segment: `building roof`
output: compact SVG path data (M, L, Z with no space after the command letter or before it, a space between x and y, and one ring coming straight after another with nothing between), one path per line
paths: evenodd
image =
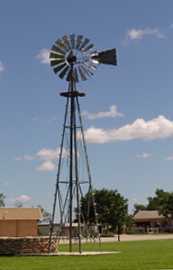
M134 215L133 219L136 221L150 220L154 220L158 219L156 220L164 219L164 216L159 214L160 213L156 210L140 210Z
M40 208L22 208L24 207L18 208L9 208L3 207L5 208L0 208L0 220L37 220L41 219L42 215Z

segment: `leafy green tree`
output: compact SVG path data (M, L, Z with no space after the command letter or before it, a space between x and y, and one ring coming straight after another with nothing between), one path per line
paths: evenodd
M145 208L145 209L150 210L158 210L160 214L164 215L165 217L169 219L169 218L173 218L173 192L169 192L165 191L162 189L156 189L155 194L156 195L152 197L148 197L148 203ZM135 209L138 210L144 210L142 205L142 208L141 205L137 205Z
M163 191L165 190L160 189L156 189L155 194L155 196L153 197L148 197L148 202L147 209L150 210L156 210L160 211L163 206L168 199L168 197L169 197L171 193L167 192Z
M122 228L123 224L125 224L127 215L128 215L128 200L123 197L117 190L112 190L103 189L99 190L94 190L93 192L98 222L99 224L104 225L108 227L111 227L112 231L114 231L118 228ZM89 205L90 205L89 210L89 216L87 215L88 211L87 212L88 206L88 201L91 196L91 194L86 194L84 198L82 198L81 203L81 215L85 220L86 221L92 223L94 220L94 209L92 201Z
M167 192L162 200L161 204L160 202L159 212L163 215L168 219L173 219L173 192L169 193Z
M0 193L0 207L5 207L5 195L2 193Z

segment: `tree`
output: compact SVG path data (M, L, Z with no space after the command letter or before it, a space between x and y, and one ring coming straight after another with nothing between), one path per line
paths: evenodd
M5 207L5 195L2 193L0 193L0 207Z
M153 197L148 197L148 202L147 209L150 210L156 210L160 211L163 206L168 199L168 197L169 197L171 193L167 192L163 191L165 190L160 189L156 189L155 194L155 196Z
M135 204L134 207L134 214L135 214L140 210L146 210L147 208L148 207L142 204Z
M161 214L167 218L173 218L173 192L169 192L165 191L162 189L156 189L155 194L156 195L152 197L148 197L148 203L145 208L147 210L158 210L160 214ZM140 207L139 206L141 205L137 205L137 208L135 205L135 209L138 210L145 210L141 208L144 206Z
M118 228L119 232L125 222L128 214L128 208L127 199L126 199L116 190L112 190L102 189L100 190L94 190L93 192L94 196L94 200L96 204L96 208L98 223L105 226L110 227L112 231L114 231ZM88 222L88 220L91 224L94 220L94 208L92 203L91 202L89 212L90 214L88 218L87 213L88 200L90 196L91 198L91 194L86 194L84 198L82 198L81 203L81 209L82 217L84 217L85 221Z

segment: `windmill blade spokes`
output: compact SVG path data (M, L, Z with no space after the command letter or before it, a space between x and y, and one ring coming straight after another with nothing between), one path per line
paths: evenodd
M90 44L85 48L82 50L85 52L93 48L94 46L94 44Z
M71 44L71 48L74 49L76 44L75 43L75 34L71 34L73 35L70 35Z
M80 49L79 48L81 45L83 37L82 35L78 35L77 38L76 45L76 49Z
M64 60L60 59L61 60L55 59L57 60L51 60L50 63L52 67L54 67L60 64L65 63Z
M79 48L81 50L85 49L83 48L91 41L87 38L86 37Z
M71 48L70 40L69 39L67 35L64 35L63 38L62 38L67 49L68 50L72 49Z
M62 55L65 55L65 51L57 46L58 45L53 45L51 49L51 51L57 52L58 53Z
M71 67L67 66L59 73L59 76L62 80L66 74L70 68Z
M78 67L78 68L80 76L83 81L87 80L87 78L84 73L81 66Z
M56 52L51 51L49 57L51 59L65 59L64 55L60 54Z
M63 54L65 54L67 50L67 49L63 41L63 40L58 39L55 43L55 46L61 50Z
M66 63L64 63L60 65L54 68L53 68L55 73L57 73L62 69L66 67Z

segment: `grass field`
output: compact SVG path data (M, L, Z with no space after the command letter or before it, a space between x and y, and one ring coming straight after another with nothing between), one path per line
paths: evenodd
M100 250L117 250L121 252L119 254L109 255L78 257L11 257L0 257L0 270L57 270L55 269L64 270L117 270L128 270L167 269L173 269L173 240L157 240L153 241L144 241L112 243L102 243ZM88 245L85 245L85 250L91 250L95 249L99 250L99 248L95 243L92 247L89 243Z

